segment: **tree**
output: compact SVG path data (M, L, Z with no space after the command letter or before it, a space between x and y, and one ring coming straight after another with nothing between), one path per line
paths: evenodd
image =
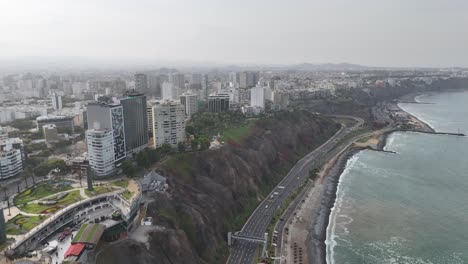
M160 148L160 152L163 154L167 154L171 152L172 152L172 148L171 145L167 144L163 144Z
M7 202L8 209L9 213L8 212L9 217L11 215L10 208L9 198L7 194L7 192L8 188L6 186L2 186L1 188L4 193L4 198Z
M183 142L179 142L178 145L178 151L180 152L184 152L186 148L185 143Z
M186 129L186 133L189 134L194 135L195 133L195 128L191 125L187 125L185 131Z
M136 161L138 166L147 168L151 165L149 160L148 153L146 150L143 150L138 153L136 157Z
M193 139L191 142L191 146L192 150L196 150L198 149L198 145L199 145L198 139Z
M210 145L210 140L206 137L201 137L199 140L200 144L200 148L203 150L209 149Z
M121 167L123 171L127 176L134 177L137 171L135 167L131 161L129 160L124 160L121 165Z

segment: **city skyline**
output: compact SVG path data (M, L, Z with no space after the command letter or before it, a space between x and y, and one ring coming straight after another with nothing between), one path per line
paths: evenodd
M447 3L441 0L376 2L368 0L350 1L306 1L298 0L293 3L282 1L237 1L233 2L208 0L198 1L98 1L66 1L50 0L41 2L21 0L17 1L0 1L1 31L3 35L0 45L0 59L4 64L49 65L113 66L188 65L291 65L303 63L337 63L346 62L369 66L391 67L467 67L468 56L464 51L468 41L467 29L468 19L463 13L468 7L468 3L458 0Z

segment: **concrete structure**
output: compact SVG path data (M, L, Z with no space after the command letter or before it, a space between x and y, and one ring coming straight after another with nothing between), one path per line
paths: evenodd
M114 143L112 130L108 129L92 129L86 131L86 135L88 150L88 157L89 163L94 172L97 177L104 177L112 175L115 171L115 166Z
M125 127L123 110L122 105L118 104L110 103L98 102L94 102L87 105L87 119L88 123L91 128L103 129L107 129L112 130L113 136L113 141L115 162L118 162L126 157L125 136Z
M23 171L25 164L25 158L23 146L23 141L18 138L9 138L0 140L0 179L4 179L8 178L13 177L19 174Z
M52 107L53 105L54 110L61 110L62 108L62 96L55 93L51 96Z
M137 153L148 146L148 135L147 104L146 97L143 93L128 92L124 94L124 98L119 100L122 106L124 118L124 122L126 153L127 156Z
M265 88L263 87L253 87L252 89L251 87L250 106L255 107L265 108Z
M135 88L138 92L143 93L147 92L148 90L148 80L147 75L139 73L138 73L134 75L135 79Z
M259 72L253 72L245 71L247 72L243 72L239 73L239 87L242 88L247 88L256 86L259 80Z
M51 142L58 141L58 134L57 129L55 124L47 124L42 127L44 137L47 143Z
M230 97L229 94L220 94L216 95L210 95L208 98L208 111L211 112L216 112L216 113L229 111L230 107L229 108L230 99L229 101Z
M47 116L41 116L36 118L37 127L38 131L42 131L42 128L44 125L53 124L55 125L58 133L62 133L73 134L74 132L74 117L72 116L59 116L49 115Z
M162 100L166 101L167 100L175 100L177 95L177 90L175 87L173 83L167 82L163 82L162 87Z
M115 192L98 195L81 201L71 205L59 211L31 230L10 246L10 250L7 250L6 255L13 257L17 257L29 250L35 249L42 241L49 237L54 233L66 226L72 223L89 222L98 222L104 220L110 216L116 209L120 209L119 206L123 206L119 199L123 199L118 195L125 191L123 189ZM122 214L123 220L127 221L128 225L134 225L133 221L137 218L138 210L127 208ZM128 202L125 204L136 208L141 199L141 194L138 194L136 198L133 199L131 204Z
M171 74L169 77L169 81L173 84L176 89L177 93L176 98L178 97L181 92L185 89L185 77L184 75L179 73L174 73L176 74Z
M155 148L162 146L164 144L168 144L175 148L179 142L183 142L185 139L185 127L186 119L185 110L184 106L179 103L169 102L159 105L153 106L153 140Z
M185 113L187 116L191 116L195 113L198 112L198 96L193 94L182 94L180 97L180 101L183 106L184 104L185 109Z

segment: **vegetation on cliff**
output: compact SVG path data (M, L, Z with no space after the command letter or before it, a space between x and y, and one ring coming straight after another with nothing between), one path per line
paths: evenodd
M152 216L157 225L163 226L167 229L150 232L150 244L138 243L134 241L123 241L106 249L98 257L98 263L126 263L140 261L137 263L178 263L182 259L184 263L225 263L228 253L225 240L227 232L240 230L245 221L258 204L286 174L295 162L306 154L322 144L339 129L339 125L328 119L303 111L281 112L248 123L249 128L241 132L243 139L234 143L228 143L221 149L177 154L169 157L161 163L160 168L168 178L170 189L170 195L154 194L154 201L148 205L147 215ZM149 251L148 255L137 259L120 257L124 252L130 256L135 256L143 250ZM155 245L154 240L163 243ZM161 236L166 239L161 242ZM120 254L111 254L118 251Z

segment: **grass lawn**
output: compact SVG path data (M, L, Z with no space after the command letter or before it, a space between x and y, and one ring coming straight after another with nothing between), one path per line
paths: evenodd
M123 188L127 188L128 184L128 180L124 179L120 179L122 180L115 181L110 184L112 185Z
M162 163L162 167L168 170L170 173L175 174L179 176L183 179L185 183L191 183L192 179L192 174L193 170L192 163L193 155L185 153L179 153L181 154L176 154L169 157Z
M36 203L31 203L24 205L19 206L19 209L25 212L30 213L41 214L45 214L52 213L63 208L64 208L69 205L84 199L80 194L80 190L76 190L70 192L64 197L55 204L53 205L40 205Z
M88 225L89 224L83 224L75 236L72 242L75 242L79 241L79 240L81 237L84 231Z
M64 185L61 187L57 187L56 188L54 184L47 183L43 183L28 189L22 192L14 198L14 203L15 205L19 205L25 203L45 197L60 192L72 189L73 188L69 185Z
M7 234L12 235L24 234L26 233L38 225L44 220L46 219L46 217L40 216L27 216L20 214L18 214L18 215L11 219L6 223Z
M229 140L232 140L238 143L239 143L249 136L252 131L252 130L254 123L253 121L249 121L249 122L243 125L235 127L230 128L224 131L222 136L221 137L221 141L225 142Z
M85 194L90 197L105 193L111 192L115 190L113 187L107 186L96 186L95 188L94 186L94 191L90 191L87 189L85 189Z
M125 192L121 194L123 198L127 200L127 201L131 201L129 200L134 196L134 192L131 192L127 190L126 192L125 190Z

